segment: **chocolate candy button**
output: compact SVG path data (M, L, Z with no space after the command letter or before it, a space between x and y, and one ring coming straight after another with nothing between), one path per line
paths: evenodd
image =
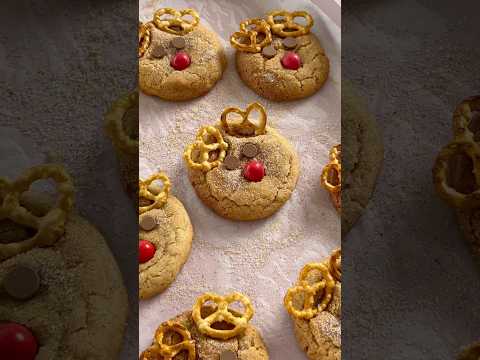
M140 222L140 226L143 230L148 231L152 230L153 229L157 226L157 224L155 220L152 216L148 215L144 215L141 219Z
M284 39L283 38L282 42L285 48L288 49L292 49L296 47L297 45L297 40L295 38L291 37L288 37Z
M172 46L179 50L183 49L185 46L186 45L185 40L183 37L175 37L171 42Z
M257 155L259 151L258 146L253 143L248 143L244 144L241 150L243 155L249 158L253 158Z
M262 55L266 57L267 58L273 58L276 54L276 50L274 46L270 45L268 46L263 48L262 51Z
M155 58L159 58L159 59L164 57L165 55L166 57L166 52L163 47L159 46L153 48L151 53L151 57Z
M222 352L220 356L220 360L236 360L238 359L236 354L232 351L229 350Z
M240 160L236 157L232 155L227 155L224 160L224 163L225 167L229 170L234 170L239 168L240 166Z
M40 286L40 279L36 271L27 266L19 265L8 273L5 278L3 284L5 291L13 298L20 300L25 300L31 298L38 290Z

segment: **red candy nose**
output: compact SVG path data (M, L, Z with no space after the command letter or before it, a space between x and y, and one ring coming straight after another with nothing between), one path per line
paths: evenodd
M144 263L152 259L156 251L155 246L150 242L146 240L140 240L139 243L139 261L140 263Z
M253 161L248 162L245 166L243 174L244 176L248 181L257 182L261 181L265 175L265 170L264 165L260 162L255 160L251 160Z
M182 51L178 51L172 58L170 63L173 68L180 71L185 69L189 66L191 62L190 58L188 54Z
M286 52L283 57L282 56L281 62L284 68L292 70L297 70L301 65L301 61L300 57L297 53L293 52Z
M0 323L0 359L30 360L34 360L38 350L37 340L30 330L24 326L16 323Z

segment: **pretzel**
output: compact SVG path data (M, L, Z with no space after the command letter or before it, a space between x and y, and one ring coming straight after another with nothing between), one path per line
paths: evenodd
M341 268L341 249L338 249L334 251L330 257L328 264L330 274L331 274L336 281L341 282L341 277L342 273Z
M326 265L322 263L309 263L302 270L298 281L298 285L289 289L284 299L284 306L290 314L296 318L303 319L311 319L326 308L330 302L332 298L335 281ZM307 278L310 272L316 270L321 272L322 279L312 284L307 281ZM303 305L301 309L297 309L294 304L294 301L296 297L303 294ZM314 306L316 295L321 293L321 301L316 308Z
M0 261L30 250L35 246L52 246L64 232L64 228L68 214L73 206L73 198L74 190L71 178L66 172L64 168L59 165L53 164L45 164L30 168L14 182L10 182L4 178L0 178L0 198L1 202L0 211L0 220L8 219L16 223L36 230L35 235L25 240L18 242L4 244L0 244ZM42 179L50 179L54 180L57 186L58 198L57 204L52 208L44 216L38 216L34 214L20 204L20 198L23 193L29 190L32 183Z
M179 11L175 9L171 8L161 8L155 12L153 21L157 28L168 33L176 35L185 35L193 30L199 23L200 19L199 15L195 10L191 9L184 9ZM182 18L186 15L189 15L193 17L192 22ZM170 15L170 17L162 19L163 15Z
M151 210L155 208L159 208L165 205L168 199L169 192L171 187L171 183L169 179L165 173L160 172L151 176L147 179L143 181L139 179L139 198L141 198L153 201L153 203L145 206L139 205L139 214L141 214ZM149 186L156 180L161 180L163 183L161 190L156 194L149 189Z
M454 113L453 125L454 139L440 151L436 159L433 170L433 179L435 187L439 195L451 206L457 208L466 209L480 206L480 144L476 142L475 135L475 131L471 129L474 111L480 111L480 96L476 96L465 100L458 106ZM461 156L471 163L472 169L472 173L470 178L464 176L467 169L462 168L462 163L458 161L453 161L455 156ZM450 184L452 176L457 177L453 180L457 184Z
M245 111L243 111L237 108L233 107L228 108L224 110L221 116L221 124L224 130L229 134L233 136L242 135L256 135L254 136L262 135L266 133L266 126L267 118L265 108L259 103L253 103L249 104ZM259 111L260 115L260 120L259 125L256 125L249 120L249 114L254 110ZM242 122L232 122L228 120L228 115L232 113L236 113L242 117Z
M226 340L236 336L244 332L251 318L253 317L254 311L253 307L250 301L245 295L235 292L228 295L223 296L213 293L206 293L198 298L193 308L192 317L201 333L216 339ZM214 302L217 306L214 312L203 319L201 314L201 310L204 304L209 301ZM245 306L245 314L240 314L233 313L228 309L229 304L239 301ZM224 330L214 329L212 325L218 322L226 322L234 326L234 328L230 330Z
M105 126L106 130L116 147L125 152L134 155L138 154L139 144L138 140L130 137L126 132L123 125L123 118L131 108L138 108L138 91L135 91L122 97L113 103L105 116L106 125Z
M143 55L150 45L151 41L150 23L144 24L141 22L139 22L138 33L139 40L138 56L139 58L143 56Z
M310 30L314 23L313 19L311 15L305 11L296 11L292 12L284 11L271 11L267 16L267 22L270 26L272 33L278 36L283 37L295 37L308 34ZM295 22L294 20L297 16L306 19L307 24L304 26ZM274 18L282 16L285 19L279 22Z
M222 135L219 129L213 126L205 126L200 128L197 134L195 142L187 147L184 153L184 158L190 168L195 170L208 171L220 165L225 158L228 145L224 140ZM214 151L218 151L218 157L214 160L210 161L210 153ZM199 162L195 158L195 152L198 152ZM214 138L216 142L210 143L210 139Z
M255 53L261 52L263 47L269 45L272 41L272 37L269 25L267 24L265 20L257 18L248 19L240 23L240 31L233 33L230 38L230 42L232 46L241 51ZM257 42L260 34L261 34L265 37L261 41ZM250 25L255 25L253 29L249 29Z
M159 326L159 327L156 331L154 339L154 344L144 351L140 356L140 360L156 360L160 358L164 360L172 360L180 353L184 351L188 351L188 360L195 360L196 356L195 347L195 343L191 338L191 333L182 325L172 321L168 321ZM165 336L167 332L173 332L181 336L182 340L174 345L167 345L164 341Z
M329 192L334 203L336 208L340 210L341 204L341 146L340 144L333 147L330 151L329 158L330 156L330 161L324 168L321 175L321 183L324 188ZM338 184L332 183L332 178L338 179Z

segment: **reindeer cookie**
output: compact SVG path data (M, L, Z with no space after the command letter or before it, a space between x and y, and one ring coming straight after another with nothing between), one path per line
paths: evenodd
M297 153L286 139L273 129L267 126L267 118L265 110L259 103L252 103L243 111L237 108L228 108L222 113L220 123L203 127L199 130L194 143L190 144L185 150L184 157L188 168L189 178L197 194L203 202L221 216L235 220L255 220L269 217L283 206L290 197L296 185L299 174L299 161ZM255 123L253 119L253 113L257 113L259 117Z
M200 24L199 14L193 9L178 10L170 8L161 8L155 12L153 20L145 24L139 23L139 86L144 93L157 96L166 100L179 101L192 99L206 94L220 80L227 65L226 59L223 48L217 35L210 30Z
M205 293L198 298L192 311L188 311L160 325L156 332L152 345L140 355L139 360L175 359L188 360L216 359L225 360L260 360L269 359L268 353L260 333L249 323L254 313L253 306L247 297L239 293L234 293L224 296L212 293ZM241 304L243 311L234 307L235 302Z
M323 262L307 264L302 270L296 285L288 290L284 300L284 304L294 323L295 335L301 347L306 353L310 360L341 360L341 250L339 249L333 252L329 259Z
M318 91L324 84L328 77L329 71L329 61L322 46L316 36L310 32L313 25L313 18L306 11L271 11L264 19L260 18L249 19L242 22L239 30L231 35L230 43L236 50L236 65L238 73L245 84L258 94L270 100L279 101L295 100L307 97Z
M0 178L0 358L5 359L113 359L117 357L122 344L127 312L127 297L120 272L102 236L95 228L79 215L72 213L74 189L70 178L62 167L55 165L40 165L32 168L13 182ZM32 183L43 179L53 180L57 186L57 199L56 204L47 194L29 189Z
M138 158L139 146L138 113L139 109L138 92L136 91L122 97L113 103L111 107L105 115L105 128L117 152L120 174L120 178L124 188L128 195L137 203L138 199Z
M164 291L174 280L189 256L193 235L193 229L188 215L182 203L173 196L169 194L171 185L167 176L163 173L158 173L143 181L139 180L139 299L149 298ZM162 187L155 186L155 181L162 181Z

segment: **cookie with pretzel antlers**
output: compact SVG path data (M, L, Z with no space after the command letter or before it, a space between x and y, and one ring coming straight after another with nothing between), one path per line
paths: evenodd
M164 291L174 280L189 256L193 237L193 228L189 217L182 203L170 193L171 183L168 177L162 171L144 180L139 180L139 299L147 299Z
M73 197L74 189L71 178L60 165L44 164L29 169L22 175L14 180L0 178L0 357L6 359L52 359L81 358L112 359L118 357L123 340L123 334L127 313L127 297L120 272L103 236L85 219L73 212ZM47 188L36 182L41 180L51 180L56 186L56 196Z
M198 360L206 359L235 360L263 360L269 359L268 351L258 330L249 323L253 315L254 310L250 301L245 295L238 293L233 293L223 296L213 293L205 293L197 298L192 310L185 312L161 325L157 330L152 345L141 353L139 360L167 359ZM172 357L177 353L177 357Z
M288 141L268 124L266 110L258 103L252 103L244 110L234 107L226 108L220 117L220 122L202 127L198 132L194 142L187 146L184 155L190 180L197 194L203 202L218 214L228 219L244 221L262 219L270 216L277 211L287 202L296 186L299 174L299 161L297 153Z
M187 9L179 10L171 8L161 8L154 13L151 21L139 24L139 87L144 93L172 101L182 101L192 99L203 95L210 91L221 78L228 63L223 48L218 37L214 32L202 25L199 14L194 9Z
M248 87L258 94L270 100L281 101L296 100L310 96L318 91L327 80L329 72L329 61L319 40L311 31L314 23L312 16L305 11L272 11L263 18L247 19L240 23L239 30L233 33L230 38L230 43L236 50L236 68L241 78Z
M334 250L330 257L322 262L307 264L301 271L296 285L288 290L284 300L284 304L294 323L295 335L300 346L311 360L341 359L341 249Z

